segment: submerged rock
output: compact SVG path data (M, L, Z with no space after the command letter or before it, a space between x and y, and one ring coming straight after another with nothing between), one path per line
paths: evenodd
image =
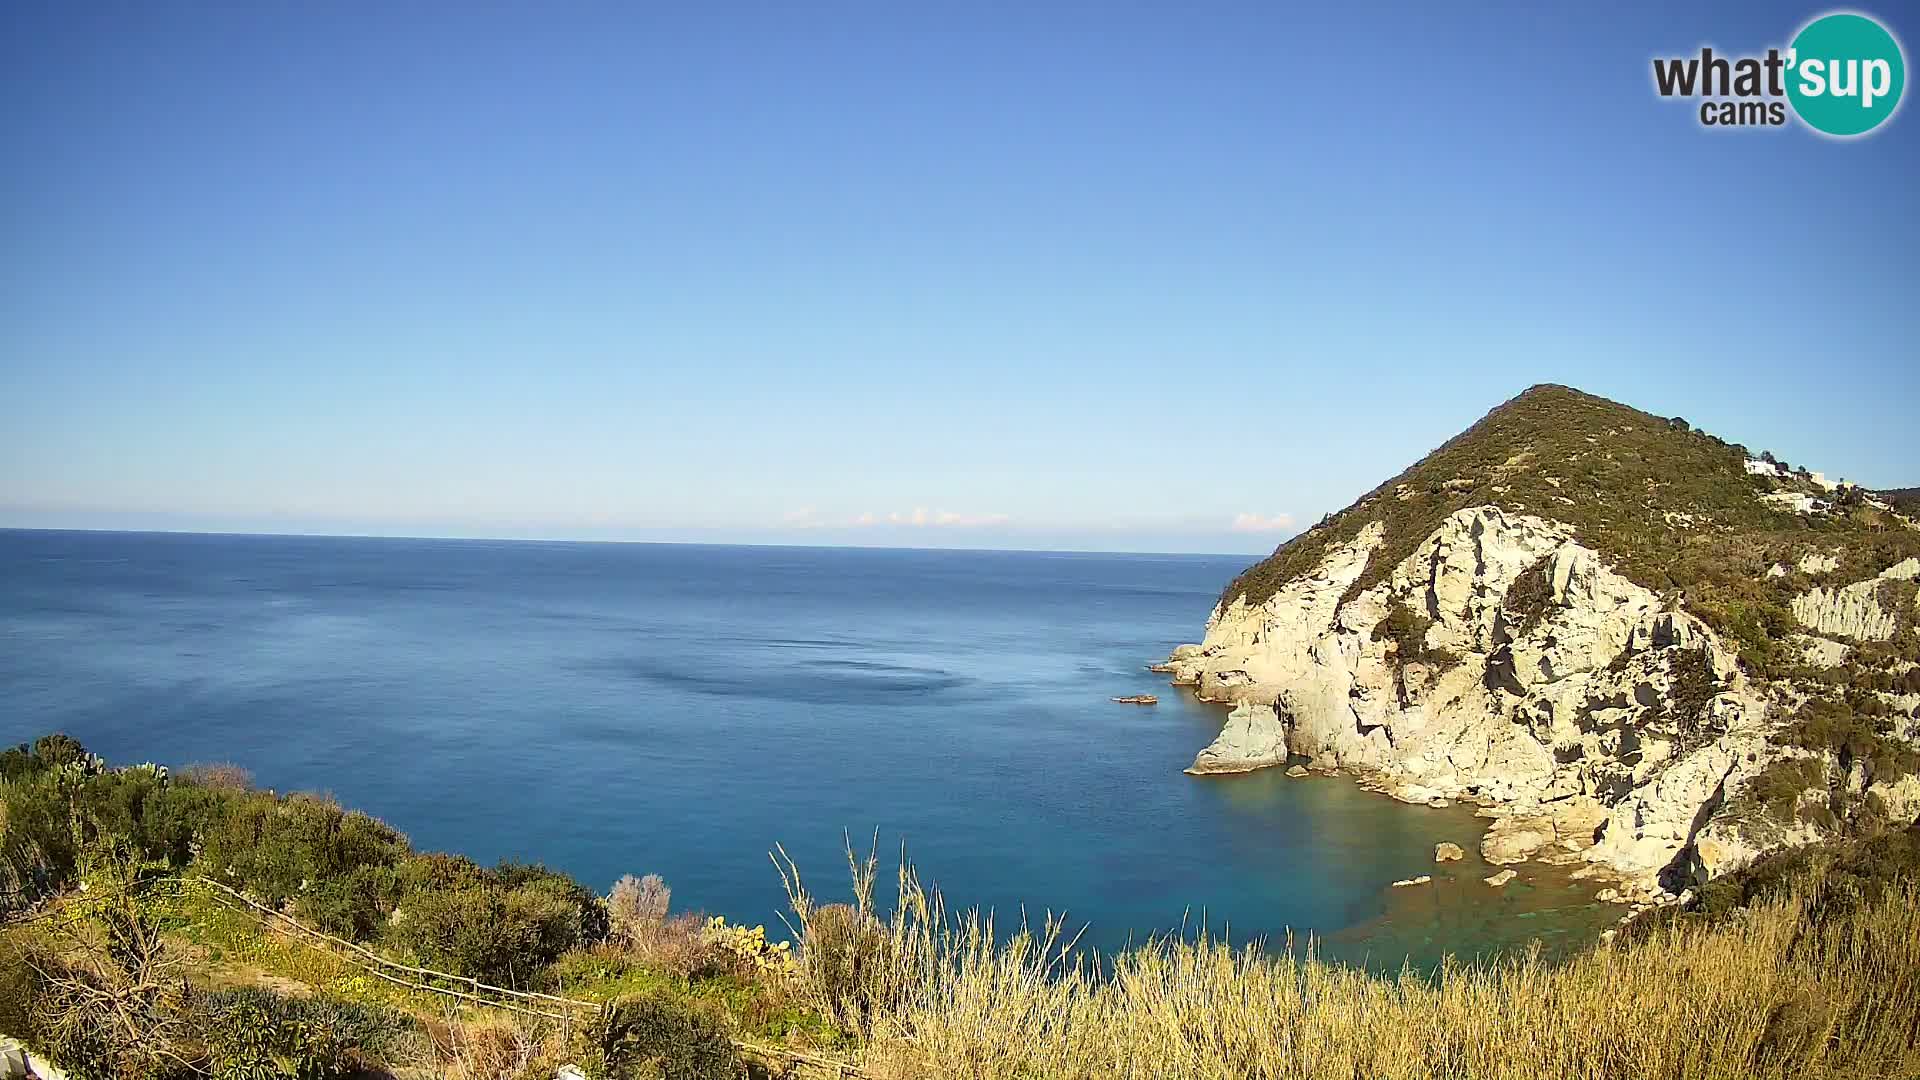
M1482 879L1487 885L1497 887L1503 886L1518 876L1513 869L1506 869Z

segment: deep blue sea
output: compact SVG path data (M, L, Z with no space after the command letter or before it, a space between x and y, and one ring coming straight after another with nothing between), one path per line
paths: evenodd
M1385 966L1509 946L1535 933L1580 941L1604 918L1575 885L1532 879L1491 890L1476 859L1435 868L1432 845L1450 839L1473 851L1484 822L1466 809L1408 808L1337 778L1287 779L1278 769L1223 779L1181 773L1225 717L1144 670L1179 642L1197 640L1210 605L1247 557L754 547L0 530L0 738L9 743L64 729L113 763L235 761L275 790L324 790L403 829L419 848L543 860L604 891L622 873L664 875L676 905L777 927L783 897L767 852L783 843L821 894L845 893L844 836L879 842L886 866L902 845L955 906L993 907L1003 919L1061 909L1102 949L1204 919L1240 939L1308 931L1328 937L1328 951ZM1158 707L1113 705L1113 695L1159 693ZM1389 889L1392 879L1438 873L1434 887Z

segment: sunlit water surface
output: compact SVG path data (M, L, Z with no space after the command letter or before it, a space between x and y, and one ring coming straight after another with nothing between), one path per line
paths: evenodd
M1485 823L1467 808L1406 807L1337 778L1288 779L1279 771L1199 779L1180 772L1224 718L1143 669L1177 643L1195 639L1221 587L1248 559L1219 557L0 531L0 737L10 742L65 729L113 762L239 762L265 787L327 791L404 829L418 847L544 860L603 890L621 873L662 873L678 905L774 926L783 898L767 851L783 843L822 893L845 891L843 835L908 852L956 906L992 907L1005 919L1063 909L1101 950L1201 920L1240 939L1322 936L1325 953L1384 967L1511 948L1535 935L1561 946L1590 939L1608 916L1584 889L1536 870L1497 890L1477 859L1435 867L1433 845L1449 839L1473 852ZM1159 693L1158 707L1112 705L1113 695ZM1437 873L1433 886L1391 890L1391 880Z

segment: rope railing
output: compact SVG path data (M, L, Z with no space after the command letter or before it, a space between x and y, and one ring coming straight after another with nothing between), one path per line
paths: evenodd
M545 1002L597 1012L602 1006L599 1002L495 986L473 978L401 963L380 955L358 944L309 927L284 913L256 902L239 891L211 879L196 876L177 879L204 886L307 938L337 949L345 949L381 969L457 983L471 987L477 993L464 996L475 998L482 992L533 1002ZM423 984L419 988L441 993L461 993ZM369 963L358 963L360 967L367 968ZM570 1019L574 1017L552 1017L559 1019Z
M405 989L441 995L497 1009L564 1022L572 1022L582 1018L576 1014L546 1011L513 1001L507 1001L391 974L385 967L425 977L443 979L486 991L514 997L534 997L561 1001L578 1008L598 1011L598 1003L520 992L496 987L465 977L397 963L378 956L352 943L315 930L217 883L201 878L187 878L179 880L200 882L217 890L212 897L228 910L255 918L270 917L274 927L288 929L301 937L331 951L344 948L374 961L370 963L355 956L341 956L334 952L337 959L367 974Z
M477 979L395 961L354 942L315 929L220 882L199 876L180 876L165 879L177 885L192 884L209 891L203 893L226 910L254 919L269 928L289 932L316 948L324 948L337 959L357 969L403 989L441 995L485 1007L566 1023L587 1019L582 1013L597 1014L607 1006L601 1002L496 986ZM864 1080L869 1075L843 1061L788 1048L772 1047L732 1038L737 1050L764 1058L777 1059L831 1072L838 1076ZM57 902L40 911L8 917L1 926L18 927L62 916L74 917L75 901L101 901L115 894L94 892ZM434 978L469 988L461 991L425 981Z
M355 955L338 958L374 976L405 988L450 996L484 1006L564 1022L582 1019L579 1015L549 1013L517 1002L505 1002L389 974L390 970L463 984L480 991L533 1002L549 1002L597 1013L606 1006L599 1002L493 986L472 978L401 963L382 956L358 944L311 928L284 913L266 906L221 883L202 877L183 877L174 880L197 883L213 890L216 898L245 905L239 912L273 920L269 925L286 926L303 937L334 949L344 949ZM737 1039L732 1040L737 1049L763 1057L781 1059L828 1071L842 1077L865 1078L867 1074L845 1062L788 1048L765 1046Z

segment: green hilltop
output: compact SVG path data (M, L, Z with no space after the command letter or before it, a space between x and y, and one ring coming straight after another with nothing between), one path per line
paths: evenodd
M1662 417L1564 386L1547 384L1531 387L1345 509L1288 541L1227 585L1221 601L1264 602L1288 582L1314 570L1331 547L1351 541L1370 523L1382 522L1385 535L1345 600L1380 582L1452 513L1487 504L1564 523L1581 543L1601 553L1618 573L1691 611L1740 643L1742 659L1762 674L1777 662L1778 644L1796 630L1787 602L1812 586L1859 581L1920 552L1920 533L1856 486L1827 490L1802 467L1774 476L1749 472L1749 448L1695 428L1681 417ZM1837 555L1838 566L1813 576L1796 568L1800 555L1815 549ZM1892 648L1910 659L1920 659L1910 616ZM1817 500L1810 513L1764 498L1776 492Z

